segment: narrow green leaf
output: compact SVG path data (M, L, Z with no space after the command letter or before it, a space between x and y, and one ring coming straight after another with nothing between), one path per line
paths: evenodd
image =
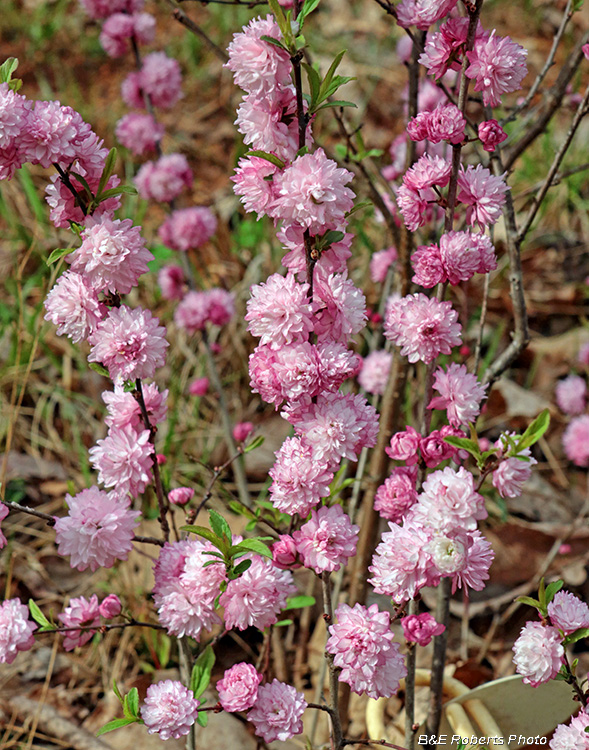
M221 539L213 532L205 527L199 526L192 526L188 525L181 527L181 530L193 533L204 538L224 553L226 552L226 545L224 545Z
M281 169L285 168L285 163L281 159L275 155L271 153L259 150L253 150L247 152L244 156L253 156L264 159L268 161L276 166Z
M296 19L302 29L304 21L308 15L314 11L318 7L320 0L305 0L303 6Z
M134 718L138 717L139 705L139 699L137 687L133 687L125 697L125 701L126 707L130 715ZM125 704L124 709L125 711Z
M137 195L138 193L137 189L131 186L127 185L123 185L113 188L103 191L96 199L98 202L102 202L111 197L115 197L122 194Z
M567 636L563 641L563 645L568 645L576 642L582 639L589 637L589 628L580 628L575 631Z
M341 107L341 108L350 107L357 108L357 105L355 103L344 100L337 100L325 103L320 106L315 108L312 112L318 112L324 109L328 108L332 108Z
M7 83L11 81L12 75L17 68L19 63L18 59L13 57L8 57L0 67L0 83Z
M44 627L52 628L53 626L40 609L33 599L29 599L28 604L31 615L35 622Z
M117 685L115 680L113 678L113 691L121 704L122 706L123 704L123 697Z
M299 595L293 597L287 598L286 605L283 610L296 609L312 606L317 602L313 596Z
M49 256L46 260L46 264L49 266L56 262L67 255L73 252L77 248L59 248L52 251Z
M373 205L371 201L361 201L353 206L353 207L348 213L347 211L346 217L347 217L358 211L368 207L371 207Z
M550 414L548 409L544 409L532 423L530 424L516 444L517 451L520 451L531 446L539 440L544 434L548 428L550 423Z
M271 10L275 17L283 37L286 41L292 35L291 29L287 23L287 20L281 7L277 0L268 0L269 5Z
M247 445L243 452L248 453L254 450L259 447L265 442L265 438L262 436L257 436L252 442Z
M203 711L197 713L196 723L200 725L201 727L205 728L208 724L208 713Z
M232 534L230 527L226 520L217 512L213 510L209 510L209 522L216 535L221 539L226 538L227 542L231 542Z
M275 627L281 627L290 625L294 622L293 621L292 619L285 619L279 621L275 623Z
M96 734L97 737L114 730L119 728L136 722L136 719L124 718L119 718L109 722L100 729Z
M114 146L109 152L106 158L105 163L98 186L97 195L100 196L114 170L117 156L117 150Z
M78 173L70 170L70 175L76 179L83 187L89 200L94 200L94 195L88 183L84 177Z
M247 559L242 561L235 567L233 571L236 578L243 574L252 564L252 560Z
M453 436L446 436L443 440L454 447L465 450L476 458L480 457L480 450L478 445L479 444L468 438L460 438Z
M247 518L252 519L256 518L253 512L248 508L240 504L239 502L233 500L229 502L229 508L236 514L245 516Z
M205 691L209 684L212 670L215 662L215 654L210 643L198 657L193 667L190 683L190 688L194 694L196 699Z
M317 250L323 251L329 248L333 244L339 242L344 239L345 235L344 233L340 231L330 230L321 236L315 238L315 245Z
M319 74L316 69L311 66L306 62L302 62L302 66L307 74L311 96L310 108L312 112L317 103L321 86L321 79Z
M539 601L527 596L522 596L517 598L517 601L523 604L526 604L533 607L537 609L542 609Z
M272 552L266 544L258 539L244 539L239 544L232 547L232 550L245 550L254 552L270 559L272 559Z
M564 584L564 580L558 580L550 583L546 588L545 594L546 600L546 604L549 604L553 599L556 593L561 590Z
M281 41L273 37L266 35L261 35L260 39L267 42L288 52L290 52Z
M98 373L106 377L110 377L108 369L101 364L96 362L89 362L88 364L89 368Z
M337 54L329 68L321 84L319 95L319 103L329 96L325 92L328 90L332 83L335 73L345 54L346 50L344 50Z

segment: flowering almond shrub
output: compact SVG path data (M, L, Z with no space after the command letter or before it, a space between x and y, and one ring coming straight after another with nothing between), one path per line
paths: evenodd
M107 57L134 60L135 69L122 80L121 100L130 109L114 127L130 179L117 175L118 155L70 105L30 98L13 57L0 66L0 180L15 180L27 164L46 171L48 215L56 230L71 231L69 246L48 252L51 286L43 301L44 318L109 385L103 393L105 430L87 450L88 482L66 492L58 516L3 494L0 518L7 530L10 513L35 515L55 531L54 548L77 571L123 568L138 549L153 559L153 587L127 603L111 592L72 597L56 616L43 606L9 594L0 607L0 662L10 664L46 633L61 633L65 651L88 648L109 630L147 629L166 637L181 679L155 679L142 697L134 686L124 695L114 686L123 714L102 726L99 735L136 722L162 740L186 738L187 748L196 748L196 724L206 728L209 713L239 713L261 745L306 734L308 747L318 747L311 712L327 714L331 748L361 743L400 747L380 738L352 737L347 712L350 691L371 700L404 694L405 748L414 749L421 721L434 739L440 726L451 599L458 592L465 607L472 592L485 592L495 554L486 532L521 494L543 454L556 461L546 441L551 411L546 408L515 429L503 424L493 433L483 421L496 382L516 361L529 342L521 248L588 106L589 90L578 97L570 127L526 213L514 204L518 159L557 113L576 70L587 66L587 38L579 39L552 87L536 133L528 118L524 135L510 124L526 114L550 67L574 9L568 5L548 60L533 83L528 82L527 49L486 22L482 0L376 1L403 35L398 50L408 74L405 133L391 141L392 164L373 165L382 152L367 149L348 114L357 104L341 98L354 78L339 73L345 52L319 64L314 17L337 12L319 0L272 0L234 34L225 52L172 0L174 17L216 49L241 96L234 124L243 141L226 179L252 226L268 229L283 258L265 279L261 264L243 262L247 301L206 258L215 234L231 230L226 214L192 202L196 172L188 150L164 151L170 142L164 126L187 105L181 62L159 49L143 55L143 46L156 43L156 21L140 0L79 0ZM522 598L540 617L525 624L513 646L515 668L531 688L557 678L567 682L581 710L566 724L555 727L551 750L589 748L589 694L566 648L589 635L589 606L542 570L538 599ZM217 358L226 346L234 366L246 351L250 402L283 429L257 495L247 481L244 458L263 443L253 411L232 415ZM206 404L224 438L227 460L212 460L210 481L203 486L184 474L179 463L204 463L188 439L175 439L179 398ZM568 421L561 440L567 459L580 468L589 464L585 376L569 373L556 384L555 402ZM482 352L491 278L511 300L509 343ZM324 662L311 690L283 654L298 637L303 663L313 622L324 629ZM416 656L431 643L431 694L427 718L415 714ZM380 221L388 243L365 263L371 282L361 289L357 250ZM248 661L227 662L221 641L228 635L247 647ZM143 277L157 277L153 310L144 304ZM178 345L192 370L183 369L169 356ZM334 144L324 128L335 118L339 142ZM206 508L230 471L234 481ZM158 532L144 537L144 522L157 519ZM193 367L197 352L207 364L207 375ZM434 588L438 599L435 614L428 612ZM0 547L11 547L0 531Z

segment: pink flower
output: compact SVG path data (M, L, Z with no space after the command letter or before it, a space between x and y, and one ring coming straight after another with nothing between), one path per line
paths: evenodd
M583 413L585 409L587 388L585 380L579 376L571 375L558 382L556 388L556 400L559 407L565 414L572 415L578 415Z
M111 619L120 615L122 609L122 605L118 596L114 594L110 594L100 603L99 610L100 616L106 619Z
M573 717L568 725L562 724L557 726L552 739L549 744L550 750L589 750L589 734L586 730L589 725L589 714L583 709L577 715ZM589 43L587 46L586 56L589 55Z
M428 613L424 613L420 615L411 615L401 618L401 622L405 639L409 642L413 642L423 647L427 646L431 641L434 636L437 636L444 632L446 628L443 624L437 622L433 616Z
M502 94L517 91L527 73L527 67L525 61L528 51L514 42L508 37L496 37L494 29L490 36L486 39L476 39L474 49L466 54L470 64L465 73L468 78L475 79L475 91L482 91L484 105L494 107L500 104Z
M9 513L9 509L5 504L0 502L0 522L6 518ZM0 549L6 546L7 540L1 529L0 530Z
M166 680L150 685L147 691L145 700L140 710L141 715L149 734L158 733L161 740L166 740L171 737L177 739L188 734L197 717L200 703L188 689L179 681Z
M117 560L126 560L133 546L134 528L139 524L140 511L129 510L126 504L115 495L100 491L96 486L82 491L73 497L67 493L65 499L69 509L68 515L55 520L56 541L59 554L66 556L70 555L70 565L81 571L89 567L93 572L100 567L111 568Z
M122 428L112 427L105 439L97 441L97 445L90 449L89 454L93 468L98 472L98 481L106 487L116 487L117 495L125 495L129 492L134 498L142 493L151 479L153 444L149 441L150 435L148 430L137 432L130 424Z
M134 182L141 197L147 200L153 200L157 202L170 202L179 196L183 190L192 187L193 174L184 155L177 153L172 153L160 157L157 162L149 161L143 164L136 176Z
M475 530L461 535L466 542L465 549L465 559L461 569L457 571L453 577L453 592L458 588L467 587L477 591L482 591L489 576L489 570L494 558L494 553L491 544L479 531Z
M282 259L282 264L291 271L297 275L300 280L304 281L306 277L306 268L304 238L304 228L295 224L285 224L277 232L277 238L289 251ZM338 229L345 234L340 241L331 243L326 249L322 250L320 257L315 266L315 274L321 274L324 278L333 273L341 273L346 271L347 263L352 254L350 249L353 238L352 234L345 231L345 224Z
M358 381L362 388L372 394L383 395L388 378L392 361L392 354L383 350L371 352L363 361L361 370L358 376Z
M26 159L22 137L22 133L28 129L32 108L32 103L28 102L25 97L11 90L7 83L0 83L0 179L12 179L16 170L20 168Z
M335 505L331 507L323 506L317 511L311 510L311 519L293 534L296 547L305 567L311 568L318 574L325 572L332 572L338 570L344 562L355 554L359 527L352 524L350 519L343 511L340 505Z
M47 312L44 319L50 321L57 326L57 334L70 336L73 343L77 343L88 338L106 314L107 309L105 305L99 302L96 290L89 285L84 277L72 272L64 272L45 299L44 304Z
M226 579L225 565L219 564L204 566L215 558L210 555L215 549L210 543L193 540L187 540L164 545L154 568L154 601L158 611L158 618L169 634L179 637L188 635L198 640L203 629L207 630L221 621L216 611L215 601L219 594L221 582Z
M115 385L114 391L105 391L101 396L107 407L108 415L104 420L108 427L123 427L130 424L137 432L141 432L145 428L139 403L132 393L126 391L121 386ZM156 384L150 383L142 386L143 397L150 424L155 426L165 419L167 412L166 400L168 395L167 388L161 394Z
M562 637L556 628L549 626L545 626L538 622L528 622L522 629L513 647L514 655L513 660L516 666L516 671L524 677L523 682L535 687L552 679L557 675L564 662L564 649L561 643Z
M254 427L253 423L249 422L240 422L235 425L232 432L234 440L238 443L243 443L253 431Z
M520 496L522 491L523 484L530 478L532 470L532 466L537 463L534 458L528 457L527 460L522 460L516 457L513 457L502 460L498 467L492 472L492 484L503 498L511 498Z
M225 671L222 679L218 681L216 686L219 694L219 700L224 710L231 712L244 711L252 707L255 703L257 698L259 685L263 679L263 675L257 672L254 666L241 661Z
M204 396L207 392L209 388L209 380L206 376L201 378L198 378L192 381L189 386L189 391L190 395L197 396Z
M397 467L376 491L374 501L374 508L384 518L395 523L400 523L404 517L417 500L416 482L417 474L416 467Z
M439 354L450 354L453 347L461 343L461 325L457 322L458 315L449 301L441 302L434 298L429 299L423 294L419 293L404 297L390 305L386 315L384 327L385 337L401 348L401 354L408 357L411 363L422 361L429 365Z
M471 226L478 222L481 229L496 222L499 218L505 202L505 194L509 189L504 180L504 176L493 176L488 169L479 164L475 167L469 165L465 172L462 168L458 175L458 200L467 205L466 220Z
M315 461L326 462L331 469L343 458L356 461L362 447L373 447L376 443L378 428L378 416L375 410L361 395L343 394L338 392L319 395L316 403L311 404L295 422L295 431L303 436L303 443L312 447Z
M174 106L182 96L181 87L182 79L179 63L174 59L169 57L163 52L153 52L145 56L139 76L138 83L140 89L149 96L152 104L155 108L169 109Z
M434 23L450 13L456 5L457 0L403 0L397 5L398 24L404 28L414 25L421 30L426 30Z
M61 627L74 629L64 631L64 647L66 651L71 651L78 646L83 646L92 638L100 624L100 613L98 599L94 593L89 600L82 597L74 598L70 599L69 605L65 608L63 613L59 614L58 618L62 623ZM85 630L80 630L76 628L92 628Z
M131 13L141 10L144 4L144 0L79 0L80 4L88 15L95 20L105 19L110 15L114 13L124 12Z
M359 332L364 326L367 318L366 309L366 301L362 292L345 273L339 274L331 274L326 277L319 273L315 273L315 278L313 302L315 330L319 340L334 340L346 344L350 337Z
M140 308L131 309L123 304L120 308L111 308L107 316L97 327L89 337L89 342L92 346L91 352L88 358L90 362L99 362L107 368L113 381L153 378L157 368L165 364L165 351L169 344L165 339L165 328L158 326L158 319L152 317L151 312Z
M194 489L187 487L181 487L170 490L168 493L169 502L175 505L184 506L191 500L194 495Z
M417 503L411 508L411 519L440 533L450 534L457 530L475 531L478 521L488 516L483 497L475 491L473 475L461 466L457 471L450 467L430 473L423 484L421 493Z
M0 606L0 663L11 664L15 659L19 651L29 650L34 644L33 632L38 626L33 622L29 620L29 608L21 602L19 598L4 600Z
M397 251L395 247L390 247L373 254L370 263L370 270L371 280L375 283L381 283L385 281L389 269L397 259Z
M65 168L77 158L76 143L80 127L83 123L80 116L71 107L62 107L58 101L37 101L33 110L29 115L26 121L27 126L21 135L21 146L25 161L48 168L54 163L58 163Z
M589 628L589 606L583 601L569 592L563 591L559 591L548 605L548 613L552 625L557 628L563 631L565 635L569 635L579 628Z
M71 270L82 275L90 286L99 291L108 291L128 294L138 282L138 278L148 270L148 263L155 258L146 247L140 232L140 227L134 226L131 219L113 221L106 217L102 217L97 221L91 220L86 223L81 246L66 257L71 266Z
M298 561L298 555L296 545L293 537L287 534L282 534L276 542L272 546L273 563L280 569L288 569L298 567L302 567Z
M494 152L497 146L505 140L506 140L508 136L499 124L494 118L487 121L481 122L478 127L478 135L483 145L484 150L488 152Z
M447 281L447 277L443 265L439 246L435 244L430 246L419 246L413 253L411 257L411 263L414 271L413 282L426 288L432 288L442 282Z
M267 743L277 740L284 741L303 732L302 715L307 705L303 694L296 691L294 687L274 679L272 683L268 683L259 687L256 701L253 708L249 712L247 718L254 725L255 733Z
M275 188L273 180L268 179L277 172L277 166L262 158L254 156L240 159L234 175L231 179L235 184L234 191L240 197L246 211L257 213L260 218L265 215L274 201L275 195Z
M395 604L401 604L414 597L423 586L438 584L439 574L433 565L431 556L427 551L427 547L432 538L432 530L406 519L402 527L389 522L389 532L385 532L372 560L372 564L369 569L373 576L369 581L372 585L376 593L391 596Z
M303 444L300 437L288 437L284 442L279 450L275 453L276 462L269 472L273 482L270 488L271 501L275 508L290 515L297 513L303 518L307 516L312 508L319 503L321 498L329 496L330 490L330 484L333 479L333 473L329 471L326 461L318 460L314 453L312 446Z
M260 38L266 36L281 40L281 34L277 23L271 15L267 15L265 19L259 17L254 19L240 33L234 34L233 39L228 48L229 61L225 65L233 72L235 84L250 94L256 94L260 96L272 96L276 89L290 84L291 65L288 53L284 50Z
M234 302L232 294L222 289L212 289L205 292L189 291L176 309L174 316L175 323L180 327L185 329L190 333L204 330L208 323L221 326L229 322L234 313Z
M393 635L390 629L389 612L379 612L376 603L367 608L357 603L353 608L341 603L335 613L337 622L329 627L330 636L326 645L326 650L334 655L334 664L342 670L338 679L350 685L352 691L358 694L367 693L370 698L390 697L398 691L400 680L407 675L403 656L399 653L399 645L393 642Z
M414 190L425 190L434 186L443 187L447 185L450 179L451 171L451 163L439 156L432 156L425 154L406 172L403 181L404 185Z
M565 452L568 459L578 466L584 467L589 465L589 415L582 415L571 420L564 433L562 439Z
M346 213L352 209L354 195L353 191L345 186L353 179L353 174L347 170L337 167L337 163L327 158L323 149L318 149L313 153L297 157L289 166L275 176L275 200L271 207L270 215L276 220L283 220L287 223L296 223L310 230L311 234L319 234L331 229L336 229L344 221Z
M409 135L412 140L418 141L426 139L435 144L445 141L455 144L461 143L464 139L464 132L466 124L464 117L458 107L451 103L440 103L431 111L423 111L409 121L407 129Z
M276 622L278 613L285 607L287 598L297 593L290 571L280 570L265 558L255 556L250 567L238 578L228 581L226 591L221 595L220 604L224 609L225 628L243 630L252 626L262 630Z
M158 274L158 283L163 298L169 300L180 300L184 297L185 291L185 283L186 281L183 269L179 266L173 265L166 265L161 268Z
M114 13L108 17L103 25L99 38L100 43L107 54L114 58L123 56L129 51L130 47L128 40L134 37L138 43L147 44L153 41L155 34L155 19L151 14L145 13L138 14Z
M442 430L434 430L428 435L422 438L420 442L420 452L423 461L428 468L432 468L436 467L443 461L454 457L456 453L456 449L443 440L446 435Z
M129 113L121 118L117 123L115 131L116 137L121 144L132 152L136 156L141 156L148 152L156 150L156 145L163 137L165 131L164 126L158 123L151 114Z
M251 297L247 303L247 312L245 319L248 323L248 329L253 336L260 337L260 344L267 344L273 349L277 349L286 344L301 341L307 341L310 333L313 329L313 317L308 295L308 284L298 284L293 275L289 273L286 277L276 274L271 275L264 284L251 286Z
M217 220L210 208L203 206L195 206L173 211L159 228L158 234L163 243L173 249L180 251L186 251L193 248L197 248L204 244L215 234L217 227Z
M421 441L421 435L412 427L407 425L405 431L395 433L391 438L389 447L384 450L391 459L405 462L407 466L411 466L419 461L419 445Z
M469 280L477 272L481 272L482 267L486 267L486 259L482 257L482 248L479 248L480 242L479 235L474 235L468 232L457 232L451 231L441 236L440 241L440 256L447 280L453 285ZM495 261L493 268L497 266Z
M427 408L432 409L446 409L449 422L456 427L475 422L480 412L481 401L486 397L487 384L481 386L475 375L468 373L465 366L450 362L446 371L439 367L434 374L433 387L440 395L432 398Z

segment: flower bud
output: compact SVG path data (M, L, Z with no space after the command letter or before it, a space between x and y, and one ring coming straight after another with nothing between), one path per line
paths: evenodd
M109 594L102 602L99 606L99 612L101 616L106 619L110 619L119 616L122 610L122 606L118 597L114 594Z
M183 506L187 504L191 500L194 495L194 489L186 487L182 487L173 489L168 493L168 498L171 504Z

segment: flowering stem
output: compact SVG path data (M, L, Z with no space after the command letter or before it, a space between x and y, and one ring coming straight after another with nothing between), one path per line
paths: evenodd
M407 674L405 680L405 741L408 750L414 750L415 744L415 682L416 656L417 653L416 644L412 643L407 643L408 649L406 661ZM408 615L418 615L418 604L414 598L409 602Z
M143 396L142 383L138 377L135 382L136 389L134 395L139 405L144 426L150 433L150 441L153 447L152 458L152 468L156 494L159 510L159 521L165 541L169 540L170 531L167 516L169 508L163 487L155 450L155 442L156 428L151 424Z
M338 669L334 664L334 656L326 651L325 657L329 668L330 700L333 746L334 750L340 750L343 746L343 741L342 724L339 709L339 692ZM333 608L331 592L330 572L324 571L321 576L324 611L324 617L327 627L333 623Z
M430 705L426 723L426 734L431 735L437 735L442 713L442 700L443 682L448 630L450 596L452 583L451 578L444 578L439 585L436 615L437 622L447 626L442 634L434 637L434 646L432 664L430 690Z
M162 625L139 621L132 619L127 622L121 623L112 623L99 625L95 625L64 627L59 627L37 631L34 635L45 633L75 632L96 631L104 634L107 630L120 629L128 627L146 627L159 630L166 630Z

